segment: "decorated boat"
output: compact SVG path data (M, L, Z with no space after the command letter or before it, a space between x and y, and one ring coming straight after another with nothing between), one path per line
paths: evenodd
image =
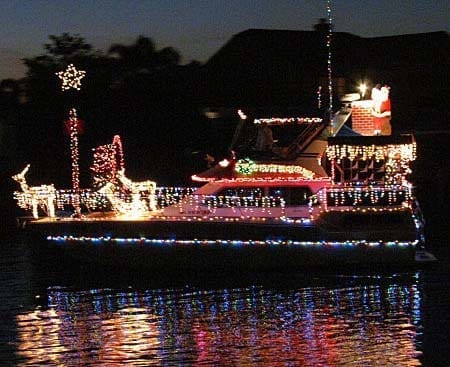
M278 269L332 266L349 267L409 266L435 260L434 256L425 250L424 221L411 184L411 164L416 158L416 143L413 135L364 136L356 133L347 126L353 109L346 105L328 121L317 118L293 117L249 118L241 111L229 155L205 171L191 176L194 182L203 184L199 187L160 187L150 180L136 182L126 176L120 136L114 137L113 142L95 149L92 169L94 185L91 189L56 190L54 185L28 186L25 176L29 166L14 177L23 190L15 193L19 206L32 212L33 216L19 219L20 226L33 238L30 242L82 260L99 262L107 265L145 267L156 269L213 269L232 268L237 270Z

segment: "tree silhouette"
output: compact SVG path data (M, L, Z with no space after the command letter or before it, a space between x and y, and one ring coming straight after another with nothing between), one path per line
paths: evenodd
M127 71L136 73L143 72L150 72L162 69L179 64L181 58L178 52L171 47L167 47L160 50L156 50L155 44L150 38L140 35L134 43L130 45L114 44L110 47L108 54L117 58L119 64Z
M183 156L189 155L199 135L199 110L197 106L199 93L198 82L202 64L194 62L187 65L180 65L181 56L173 47L157 49L151 37L139 36L131 45L113 44L106 54L96 49L81 36L64 33L58 36L50 35L42 54L24 60L28 72L23 80L27 101L23 107L26 113L19 128L25 145L22 149L25 156L31 156L30 163L34 166L50 165L45 170L49 180L60 186L68 185L67 180L59 184L53 177L66 170L64 177L69 178L69 155L62 125L67 116L67 106L76 107L85 123L85 133L80 140L80 173L87 172L92 156L92 148L110 140L113 135L120 134L123 138L131 176L145 175L145 172L161 172L153 177L160 182L178 181L179 176L189 177L193 170L182 166ZM61 92L59 80L55 73L65 69L70 62L87 72L81 92ZM167 165L167 161L179 161L179 167L175 170ZM58 164L51 164L53 157L62 157ZM81 181L87 183L87 177L81 177Z
M92 55L93 49L92 45L85 42L84 38L80 37L78 34L73 36L68 33L64 33L60 36L50 35L49 38L51 42L44 45L44 47L48 53L58 59L63 59L66 61L75 57L84 57Z
M68 33L64 33L60 36L50 35L49 38L51 42L44 44L45 53L32 58L26 58L23 60L27 68L27 78L30 79L36 78L45 74L53 78L54 75L50 71L54 72L58 69L62 69L68 64L73 63L77 64L86 62L90 59L102 57L101 51L93 49L92 45L88 44L84 39L78 35L73 36Z

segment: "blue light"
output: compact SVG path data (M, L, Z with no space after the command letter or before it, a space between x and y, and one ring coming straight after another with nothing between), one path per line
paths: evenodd
M388 247L414 247L418 244L418 240L410 241L376 241L368 242L364 240L342 241L328 241L324 240L314 241L296 241L288 239L244 240L235 240L218 239L214 240L206 239L188 239L184 240L175 238L169 239L164 239L140 237L136 238L106 237L94 237L82 236L80 237L68 235L60 236L52 236L50 235L46 237L47 241L59 243L72 242L92 243L98 245L103 243L132 244L143 245L141 244L152 245L176 245L187 246L191 245L202 246L212 246L216 245L241 247L242 246L279 246L326 247L330 246L334 247L351 248L356 246L377 247L385 246Z

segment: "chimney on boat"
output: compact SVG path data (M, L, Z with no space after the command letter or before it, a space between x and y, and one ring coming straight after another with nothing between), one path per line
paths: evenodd
M373 101L370 99L367 100L359 100L351 102L352 114L352 129L356 132L362 135L367 136L373 135L374 131L373 119L372 112Z

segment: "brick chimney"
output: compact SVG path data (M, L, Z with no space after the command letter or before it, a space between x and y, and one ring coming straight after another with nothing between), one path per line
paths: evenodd
M374 135L374 131L373 118L371 112L373 101L369 99L370 100L360 100L351 102L352 114L352 129L356 132L362 135L369 136Z

